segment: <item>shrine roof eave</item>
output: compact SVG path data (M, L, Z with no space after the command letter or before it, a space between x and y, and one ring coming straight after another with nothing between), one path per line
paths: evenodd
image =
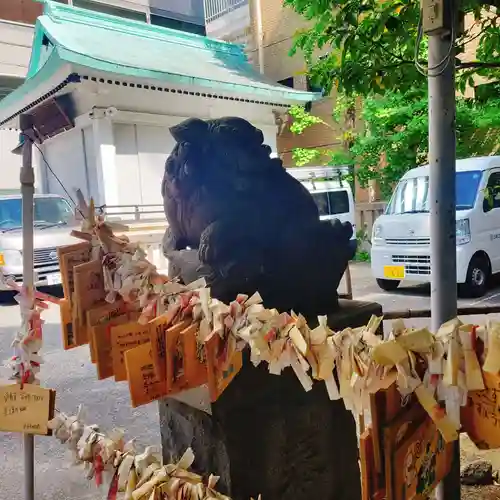
M44 14L37 19L30 63L27 78L21 86L0 102L0 127L10 122L28 106L42 102L45 96L60 92L61 88L79 81L79 76L98 72L103 78L155 82L159 85L173 85L178 87L204 89L208 92L221 93L246 100L251 96L257 102L280 106L303 104L320 99L320 94L288 88L267 78L254 69L247 59L241 46L169 29L76 8L46 0L44 7Z

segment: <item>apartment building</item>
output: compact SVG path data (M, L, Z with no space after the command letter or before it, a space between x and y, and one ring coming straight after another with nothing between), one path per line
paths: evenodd
M205 0L205 19L207 36L245 45L249 59L267 77L286 86L297 89L322 92L307 79L305 63L301 54L291 57L289 55L295 33L306 25L304 19L290 9L283 6L282 0ZM289 130L287 116L277 117L278 129L277 145L280 156L287 167L294 165L292 154L293 149L298 147L328 150L344 148L343 133L345 126L361 127L361 121L354 118L350 124L345 124L341 127L331 119L335 96L326 97L312 105L312 113L322 118L328 125L317 124L306 131L300 136L294 136ZM357 189L357 200L368 201L368 191Z
M33 36L33 28L37 17L42 14L43 4L30 0L0 0L0 100L23 82L28 68ZM161 26L198 34L205 35L205 21L203 0L55 0L70 5ZM2 171L2 179L0 183L0 194L17 190L19 189L19 176L20 158L10 153L18 141L18 131L0 131L0 167Z

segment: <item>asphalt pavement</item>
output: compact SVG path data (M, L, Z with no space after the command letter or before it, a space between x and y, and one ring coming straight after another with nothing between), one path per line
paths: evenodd
M160 449L160 440L157 403L135 409L131 409L127 382L115 383L113 379L97 381L95 368L89 360L88 347L84 346L68 351L62 349L58 307L52 307L42 316L45 321L43 357L45 362L41 368L41 380L43 385L57 391L56 407L62 411L73 414L80 403L84 406L86 422L99 424L105 431L119 426L127 430L127 438L137 438L138 444L157 445ZM105 490L99 492L93 484L85 479L85 472L81 466L74 466L64 446L52 437L35 437L35 447L36 500L98 500L106 498ZM354 299L380 302L384 311L430 307L430 287L425 285L403 286L395 292L387 293L379 289L370 273L369 264L356 264L351 267ZM0 500L21 500L23 496L23 460L22 437L16 434L0 433ZM10 357L10 342L19 323L19 309L13 300L0 304L0 362ZM500 304L500 285L490 290L484 298L473 300L460 300L459 305ZM406 320L408 325L419 326L430 323L425 319ZM5 377L9 372L1 367L0 374ZM474 321L484 322L484 317L473 317Z

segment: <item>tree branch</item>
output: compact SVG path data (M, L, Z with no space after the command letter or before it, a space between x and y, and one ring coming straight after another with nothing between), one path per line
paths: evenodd
M478 68L478 69L483 68L500 68L500 62L490 62L492 63L487 62L472 61L468 62L465 62L457 63L457 69Z

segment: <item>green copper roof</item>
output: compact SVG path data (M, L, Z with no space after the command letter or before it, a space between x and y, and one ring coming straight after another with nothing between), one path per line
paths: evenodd
M251 66L241 46L211 39L201 36L77 8L47 0L44 3L44 14L37 20L30 64L27 78L24 84L0 103L0 112L36 88L41 76L45 79L63 65L68 63L80 72L82 66L111 74L158 81L179 85L194 85L237 94L250 94L274 103L305 102L317 99L319 95L282 86L264 77Z

